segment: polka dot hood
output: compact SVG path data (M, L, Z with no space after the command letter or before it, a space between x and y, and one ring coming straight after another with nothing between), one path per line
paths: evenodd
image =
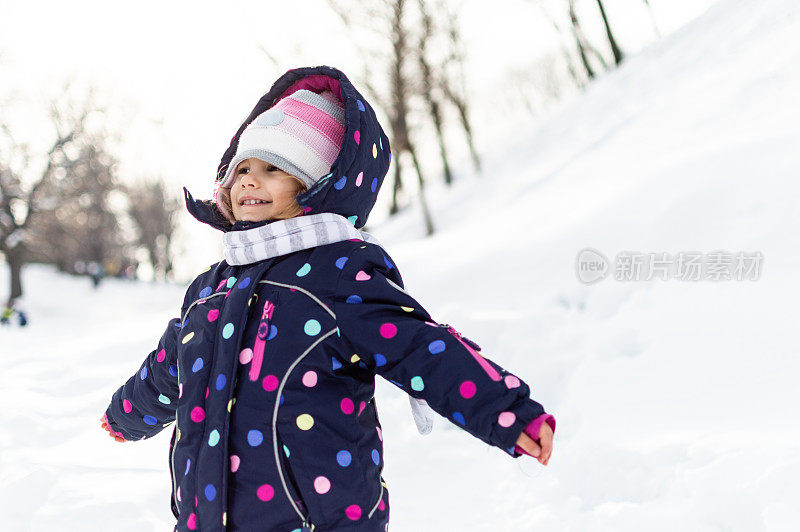
M329 178L318 182L301 200L312 214L246 229L216 223L213 202L186 201L197 217L225 232L226 259L204 269L188 287L182 304L152 350L112 397L104 416L110 431L119 439L134 441L152 437L172 426L168 460L171 482L170 504L178 530L387 532L390 512L389 488L382 474L384 462L383 436L375 395L375 377L380 376L472 436L514 458L521 456L514 443L526 427L545 414L542 405L531 399L528 384L483 355L479 346L448 325L438 323L406 289L397 265L385 249L356 228L365 223L390 160L388 144L372 110L340 71L327 67L292 70L283 75L251 113L251 119L284 94L299 87L327 88L345 96L348 138ZM221 169L235 149L235 138L222 160Z
M277 102L299 90L304 89L319 93L329 90L343 102L345 110L345 129L341 150L332 165L330 173L324 176L305 192L296 197L306 215L325 212L341 215L357 228L363 227L372 208L390 164L391 158L389 141L379 123L372 107L350 82L344 73L335 68L327 66L293 68L281 76L264 96L260 98L251 112L235 133L219 164L215 184L219 186L237 150L239 139L246 127L265 111L274 106ZM229 231L235 228L223 215L213 200L197 200L184 188L185 198L188 210L198 220L222 231Z

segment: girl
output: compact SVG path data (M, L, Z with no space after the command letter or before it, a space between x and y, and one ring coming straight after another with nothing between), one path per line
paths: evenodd
M408 393L416 410L426 404L472 435L516 458L528 453L548 464L555 421L529 394L528 385L479 353L480 347L446 324L438 324L407 291L391 257L363 228L390 163L389 143L371 107L340 70L322 66L290 70L278 79L235 134L219 166L213 200L195 201L185 188L187 209L199 220L224 232L225 260L206 268L189 286L179 315L171 320L159 342L136 373L115 393L101 423L118 442L150 438L175 420L169 459L173 487L172 504L177 530L388 531L389 497L383 477L382 435L373 392L376 373Z

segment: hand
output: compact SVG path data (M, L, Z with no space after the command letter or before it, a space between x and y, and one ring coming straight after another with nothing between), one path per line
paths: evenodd
M548 423L542 423L539 432L539 436L538 443L522 431L516 443L516 444L532 455L543 465L547 465L552 452L553 436L553 432Z
M115 441L119 442L123 442L127 441L124 437L120 432L114 432L108 424L107 419L105 414L100 418L101 422L101 427L108 432L110 437L114 438Z

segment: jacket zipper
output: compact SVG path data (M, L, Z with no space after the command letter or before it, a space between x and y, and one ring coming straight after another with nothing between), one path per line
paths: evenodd
M464 337L449 324L440 324L437 326L444 328L460 342L470 353L483 370L485 371L492 380L497 381L503 380L501 376L486 360L478 351L481 349L479 345Z
M266 300L263 309L260 322L257 331L257 335L254 343L253 352L253 356L249 374L250 380L255 381L258 379L263 362L266 341L268 336L273 313L275 306L271 301Z
M287 484L283 469L280 453L278 446L277 423L277 417L280 404L280 398L287 380L295 366L319 344L337 331L333 329L320 337L314 342L300 355L296 358L284 374L277 389L276 399L273 412L272 427L272 436L274 456L281 484L287 497L295 511L302 520L302 531L314 531L314 525L310 520L310 510L306 516L298 507L293 498ZM303 498L298 489L298 495L307 510L310 508L307 503Z

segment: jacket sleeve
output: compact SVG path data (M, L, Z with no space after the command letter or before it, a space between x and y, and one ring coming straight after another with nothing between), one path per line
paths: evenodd
M115 392L105 413L108 423L112 430L119 432L129 441L152 437L174 420L178 396L178 388L176 350L178 333L180 329L180 318L171 319L156 348L147 356L139 369Z
M435 411L474 436L516 458L522 455L515 450L516 440L528 424L545 412L543 406L530 398L528 385L480 353L480 347L462 336L452 327L436 323L422 306L406 292L399 272L382 248L373 244L366 244L353 251L347 259L339 258L337 265L344 261L334 297L334 310L342 344L352 363L380 375L413 397L424 399Z

